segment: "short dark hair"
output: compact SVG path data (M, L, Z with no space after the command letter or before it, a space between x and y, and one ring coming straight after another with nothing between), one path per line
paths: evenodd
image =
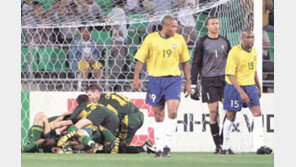
M89 91L93 91L98 90L100 93L102 91L100 87L97 85L90 85L90 86L86 88L86 92Z
M89 99L87 95L86 94L83 94L79 95L76 99L76 101L78 104L79 105L83 103L85 103L89 101Z
M208 25L209 20L213 19L217 19L217 18L213 16L209 16L211 17L208 17L206 21L206 25Z
M170 21L175 20L177 20L175 18L169 15L165 16L162 20L161 23L162 27L163 25L167 25Z

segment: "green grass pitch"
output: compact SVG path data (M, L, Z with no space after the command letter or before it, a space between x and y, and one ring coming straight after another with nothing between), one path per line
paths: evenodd
M107 167L174 167L274 167L274 154L266 155L257 155L254 153L238 153L234 155L215 155L211 153L172 153L171 158L154 158L154 154L147 154L143 153L139 154L119 154L115 155L107 154L57 154L35 153L21 153L21 166L24 167L95 167L93 166L100 167L98 166Z

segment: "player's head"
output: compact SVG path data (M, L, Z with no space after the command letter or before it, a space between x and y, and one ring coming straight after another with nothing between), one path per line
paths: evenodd
M77 104L80 105L80 104L88 102L89 100L88 96L86 94L83 94L79 95L76 99Z
M254 43L254 34L252 30L250 29L246 29L242 31L241 35L241 39L242 43L246 50L247 49L251 49L253 47Z
M218 34L220 29L219 20L215 17L209 17L206 22L207 23L206 26L207 30L208 28L208 33L214 34Z
M166 35L166 37L173 37L177 31L178 25L178 23L176 19L171 16L168 15L166 16L162 19L162 28L161 32L162 30Z
M89 101L90 102L95 103L99 100L100 96L101 88L99 86L95 85L90 85L92 86L87 87L86 92L87 97L88 95Z

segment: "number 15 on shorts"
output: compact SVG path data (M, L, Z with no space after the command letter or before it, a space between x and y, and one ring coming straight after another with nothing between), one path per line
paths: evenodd
M239 100L231 100L231 107L238 108L239 106Z

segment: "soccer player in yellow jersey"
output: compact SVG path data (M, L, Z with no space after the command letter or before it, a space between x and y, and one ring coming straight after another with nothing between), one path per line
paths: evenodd
M177 122L176 118L180 101L181 85L182 80L181 77L181 71L179 65L181 64L186 80L186 93L185 98L189 95L191 88L190 89L191 81L189 67L189 62L190 58L188 49L184 39L182 36L176 33L178 24L176 20L170 16L165 16L162 21L162 27L161 31L155 32L148 35L137 52L135 58L137 61L134 73L133 88L139 91L141 84L139 77L139 74L145 62L147 63L147 70L149 75L149 79L147 91L146 102L152 105L152 110L154 111L155 119L154 133L155 137L155 142L157 149L156 157L170 157L170 149ZM164 125L165 111L165 103L167 104L168 110L168 119Z
M243 30L241 37L242 44L236 46L231 49L228 55L225 73L226 77L226 83L224 95L224 101L223 106L226 111L226 120L223 129L224 133L223 137L222 154L229 154L229 139L232 126L236 116L236 112L240 111L244 103L248 106L254 117L253 142L254 148L257 149L257 154L269 154L273 151L271 149L263 145L264 139L263 135L262 112L261 112L259 99L261 96L261 88L260 83L258 79L257 72L257 54L256 50L253 46L254 42L254 33L250 30Z

